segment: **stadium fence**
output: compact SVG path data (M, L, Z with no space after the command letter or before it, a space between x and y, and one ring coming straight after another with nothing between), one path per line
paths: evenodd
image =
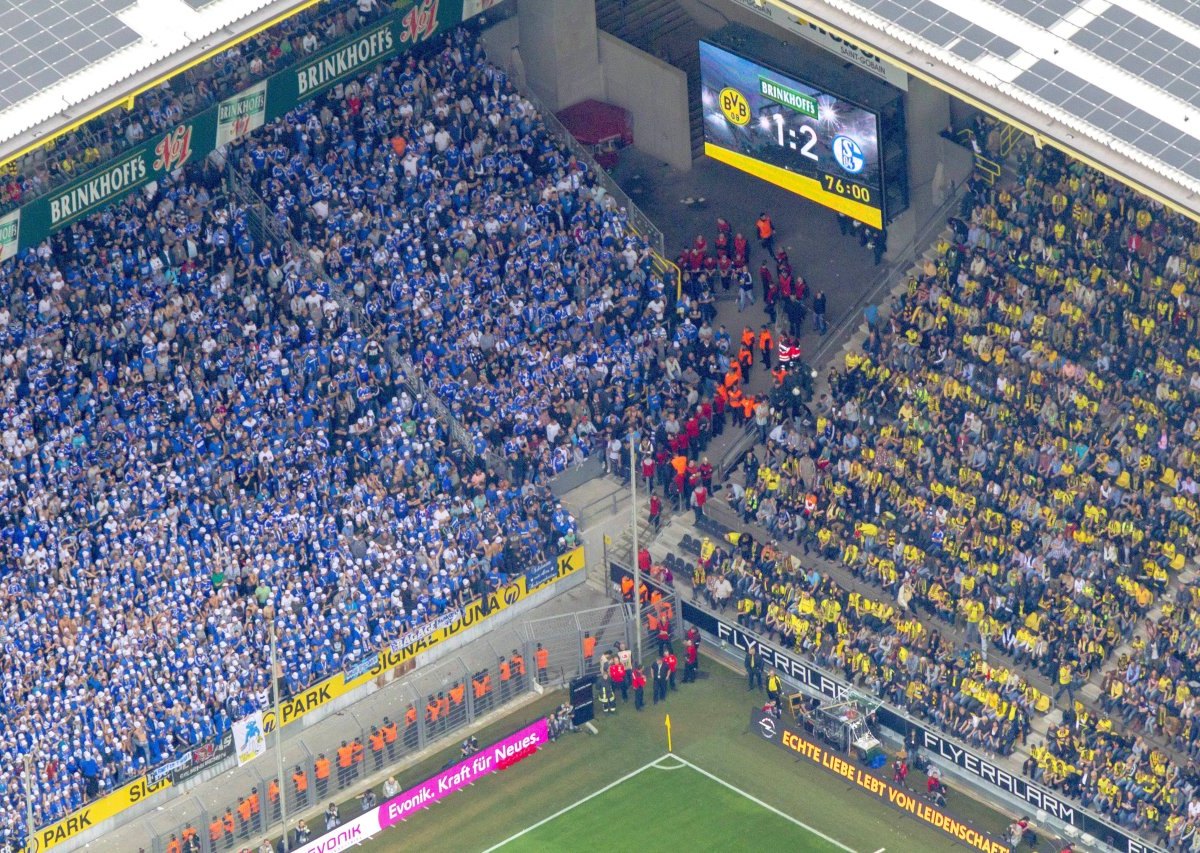
M314 838L324 832L322 813L327 804L378 783L401 766L448 745L488 717L515 712L532 693L565 685L574 677L597 672L599 656L622 642L634 648L638 626L630 606L617 604L549 617L515 622L471 641L457 656L418 669L415 660L368 701L343 710L338 728L283 742L284 798L290 831L301 818L309 823ZM273 738L268 738L268 752L223 777L221 787L228 795L207 803L198 796L190 796L144 822L144 837L132 839L148 853L174 853L176 842L183 848L187 837L194 836L201 853L224 853L258 845L264 837L278 838L282 826L281 811L269 794L274 777ZM373 730L383 726L385 716L397 725L398 736L377 760L371 741ZM362 759L348 770L339 769L338 750L343 743L362 745ZM327 783L318 791L316 762L322 754L331 764ZM449 699L449 712L432 718L427 706L441 695ZM261 806L245 820L238 807L256 792ZM306 775L307 791L299 797L292 777L298 769ZM585 656L585 638L596 639L593 657ZM524 673L513 667L513 651L521 657ZM539 667L538 645L546 652L546 667ZM115 843L128 850L131 838L125 834ZM91 846L101 851L119 849L102 842ZM353 809L342 808L342 822L354 816ZM460 690L462 701L454 701L450 692Z

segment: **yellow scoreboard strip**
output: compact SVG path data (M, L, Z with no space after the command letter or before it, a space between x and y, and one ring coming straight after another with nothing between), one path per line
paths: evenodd
M840 212L877 229L882 229L882 211L877 207L838 195L825 189L818 179L799 174L705 141L705 152L709 157L765 180L784 189Z

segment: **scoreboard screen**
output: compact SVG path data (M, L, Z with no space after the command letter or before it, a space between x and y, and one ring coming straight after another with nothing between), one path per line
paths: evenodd
M705 149L706 155L877 228L882 228L884 189L879 143L879 119L877 113L709 43L700 42Z

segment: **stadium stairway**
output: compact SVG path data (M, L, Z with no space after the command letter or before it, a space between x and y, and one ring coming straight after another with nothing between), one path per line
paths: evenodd
M707 31L675 0L596 0L596 18L598 28L684 71L687 76L691 146L693 159L703 155L703 136L700 77L699 41Z
M833 367L841 368L844 364L846 355L860 348L863 340L867 339L870 329L864 317L854 333L846 337L841 347L827 358L819 367L813 390L814 414L819 415L821 397L830 393L829 369ZM936 237L915 260L905 273L896 275L895 282L888 292L888 298L881 301L880 310L877 322L881 323L885 322L897 299L905 293L909 281L919 276L926 261L936 261L934 246L942 240L950 240L953 236L953 230L947 225L938 233Z
M603 555L628 563L633 554L633 534L630 518L632 500L628 482L606 475L595 478L560 496L561 502L575 518L587 551L589 581L597 588L607 588L607 569ZM648 496L639 490L637 516L639 547L651 541L654 535L648 516ZM664 525L670 520L669 506L664 506Z

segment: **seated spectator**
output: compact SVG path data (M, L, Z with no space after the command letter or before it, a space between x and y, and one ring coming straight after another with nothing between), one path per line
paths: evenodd
M1199 599L1193 585L1172 588L1172 581L1196 551L1200 458L1190 449L1200 424L1193 415L1200 355L1190 311L1200 247L1194 227L1103 177L1050 151L1028 153L1016 191L976 185L951 241L942 241L890 313L834 374L813 435L773 431L763 454L747 465L742 514L882 588L907 611L962 624L972 645L987 641L1061 688L1075 725L1037 752L1030 766L1045 783L1102 809L1125 827L1179 837L1198 787L1181 781L1180 767L1166 752L1149 749L1136 735L1140 731L1192 752L1194 630ZM1101 715L1074 701L1074 686L1100 674L1116 648L1133 637L1133 648L1102 680ZM980 730L980 722L943 713L952 729ZM1154 604L1162 616L1144 623Z

